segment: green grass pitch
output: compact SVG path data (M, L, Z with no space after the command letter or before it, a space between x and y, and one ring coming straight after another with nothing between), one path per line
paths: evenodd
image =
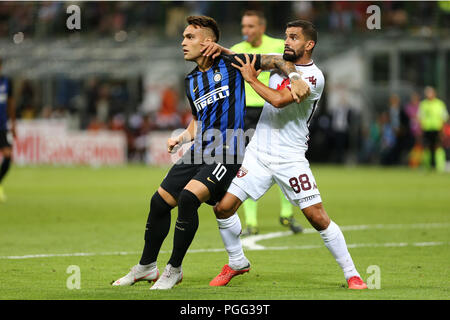
M379 289L348 291L342 272L320 238L298 210L297 218L308 230L304 234L279 236L255 242L261 250L246 250L246 254L253 264L250 273L234 278L227 287L214 288L207 285L227 261L212 208L204 204L199 210L200 224L197 234L183 263L184 281L172 290L161 292L150 291L148 282L141 282L131 287L111 287L110 282L122 276L140 259L150 198L167 172L167 168L153 168L142 166L134 166L111 168L13 167L3 184L9 200L0 205L0 299L126 299L169 300L302 299L450 299L450 174L429 173L402 168L343 167L311 165L328 214L342 228L353 259L363 279L372 281L376 275L370 272L370 266L379 266ZM278 221L279 199L278 192L274 186L259 202L260 234L288 231ZM172 227L157 262L161 272L169 258L173 236L173 227L177 212L172 212ZM66 272L70 265L78 266L80 271L80 289L68 289L67 280L72 274ZM244 225L243 213L239 210L241 219Z

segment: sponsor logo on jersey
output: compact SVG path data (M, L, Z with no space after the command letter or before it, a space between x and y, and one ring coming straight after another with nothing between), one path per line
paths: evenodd
M210 105L219 100L227 98L230 94L228 85L225 85L212 91L207 94L202 96L196 100L194 101L194 105L197 111L198 112L205 108L206 106Z
M248 170L246 168L242 167L238 170L236 177L237 176L239 178L241 178L245 176L248 172Z

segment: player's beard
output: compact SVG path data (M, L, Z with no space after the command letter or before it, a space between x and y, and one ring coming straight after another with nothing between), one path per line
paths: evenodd
M294 52L296 51L292 49L288 47L288 48L285 48L285 50L283 54L283 59L287 61L294 62L301 58L304 55L305 51L305 45L303 45L299 50L298 52ZM286 53L286 49L288 49L288 52L290 53Z

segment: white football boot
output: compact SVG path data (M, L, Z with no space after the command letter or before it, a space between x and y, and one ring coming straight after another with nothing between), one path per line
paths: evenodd
M183 277L182 267L181 266L177 268L172 267L172 265L168 264L165 269L161 276L150 289L153 290L164 290L173 288L174 286L182 281Z
M138 265L133 266L128 274L112 283L113 286L129 286L133 285L137 282L142 281L155 282L159 277L159 271L155 263L151 263L149 267L144 267L138 264Z

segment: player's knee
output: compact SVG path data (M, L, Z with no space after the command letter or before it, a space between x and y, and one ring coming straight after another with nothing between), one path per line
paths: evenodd
M179 196L178 201L179 215L186 211L188 212L195 211L200 207L201 203L201 202L195 194L190 191L186 189L183 189Z
M213 209L217 219L225 219L229 218L233 213L234 215L234 209L229 206L228 206L222 202L220 202L216 204Z
M166 202L161 196L158 192L155 192L150 201L150 212L155 214L169 212L173 207Z

